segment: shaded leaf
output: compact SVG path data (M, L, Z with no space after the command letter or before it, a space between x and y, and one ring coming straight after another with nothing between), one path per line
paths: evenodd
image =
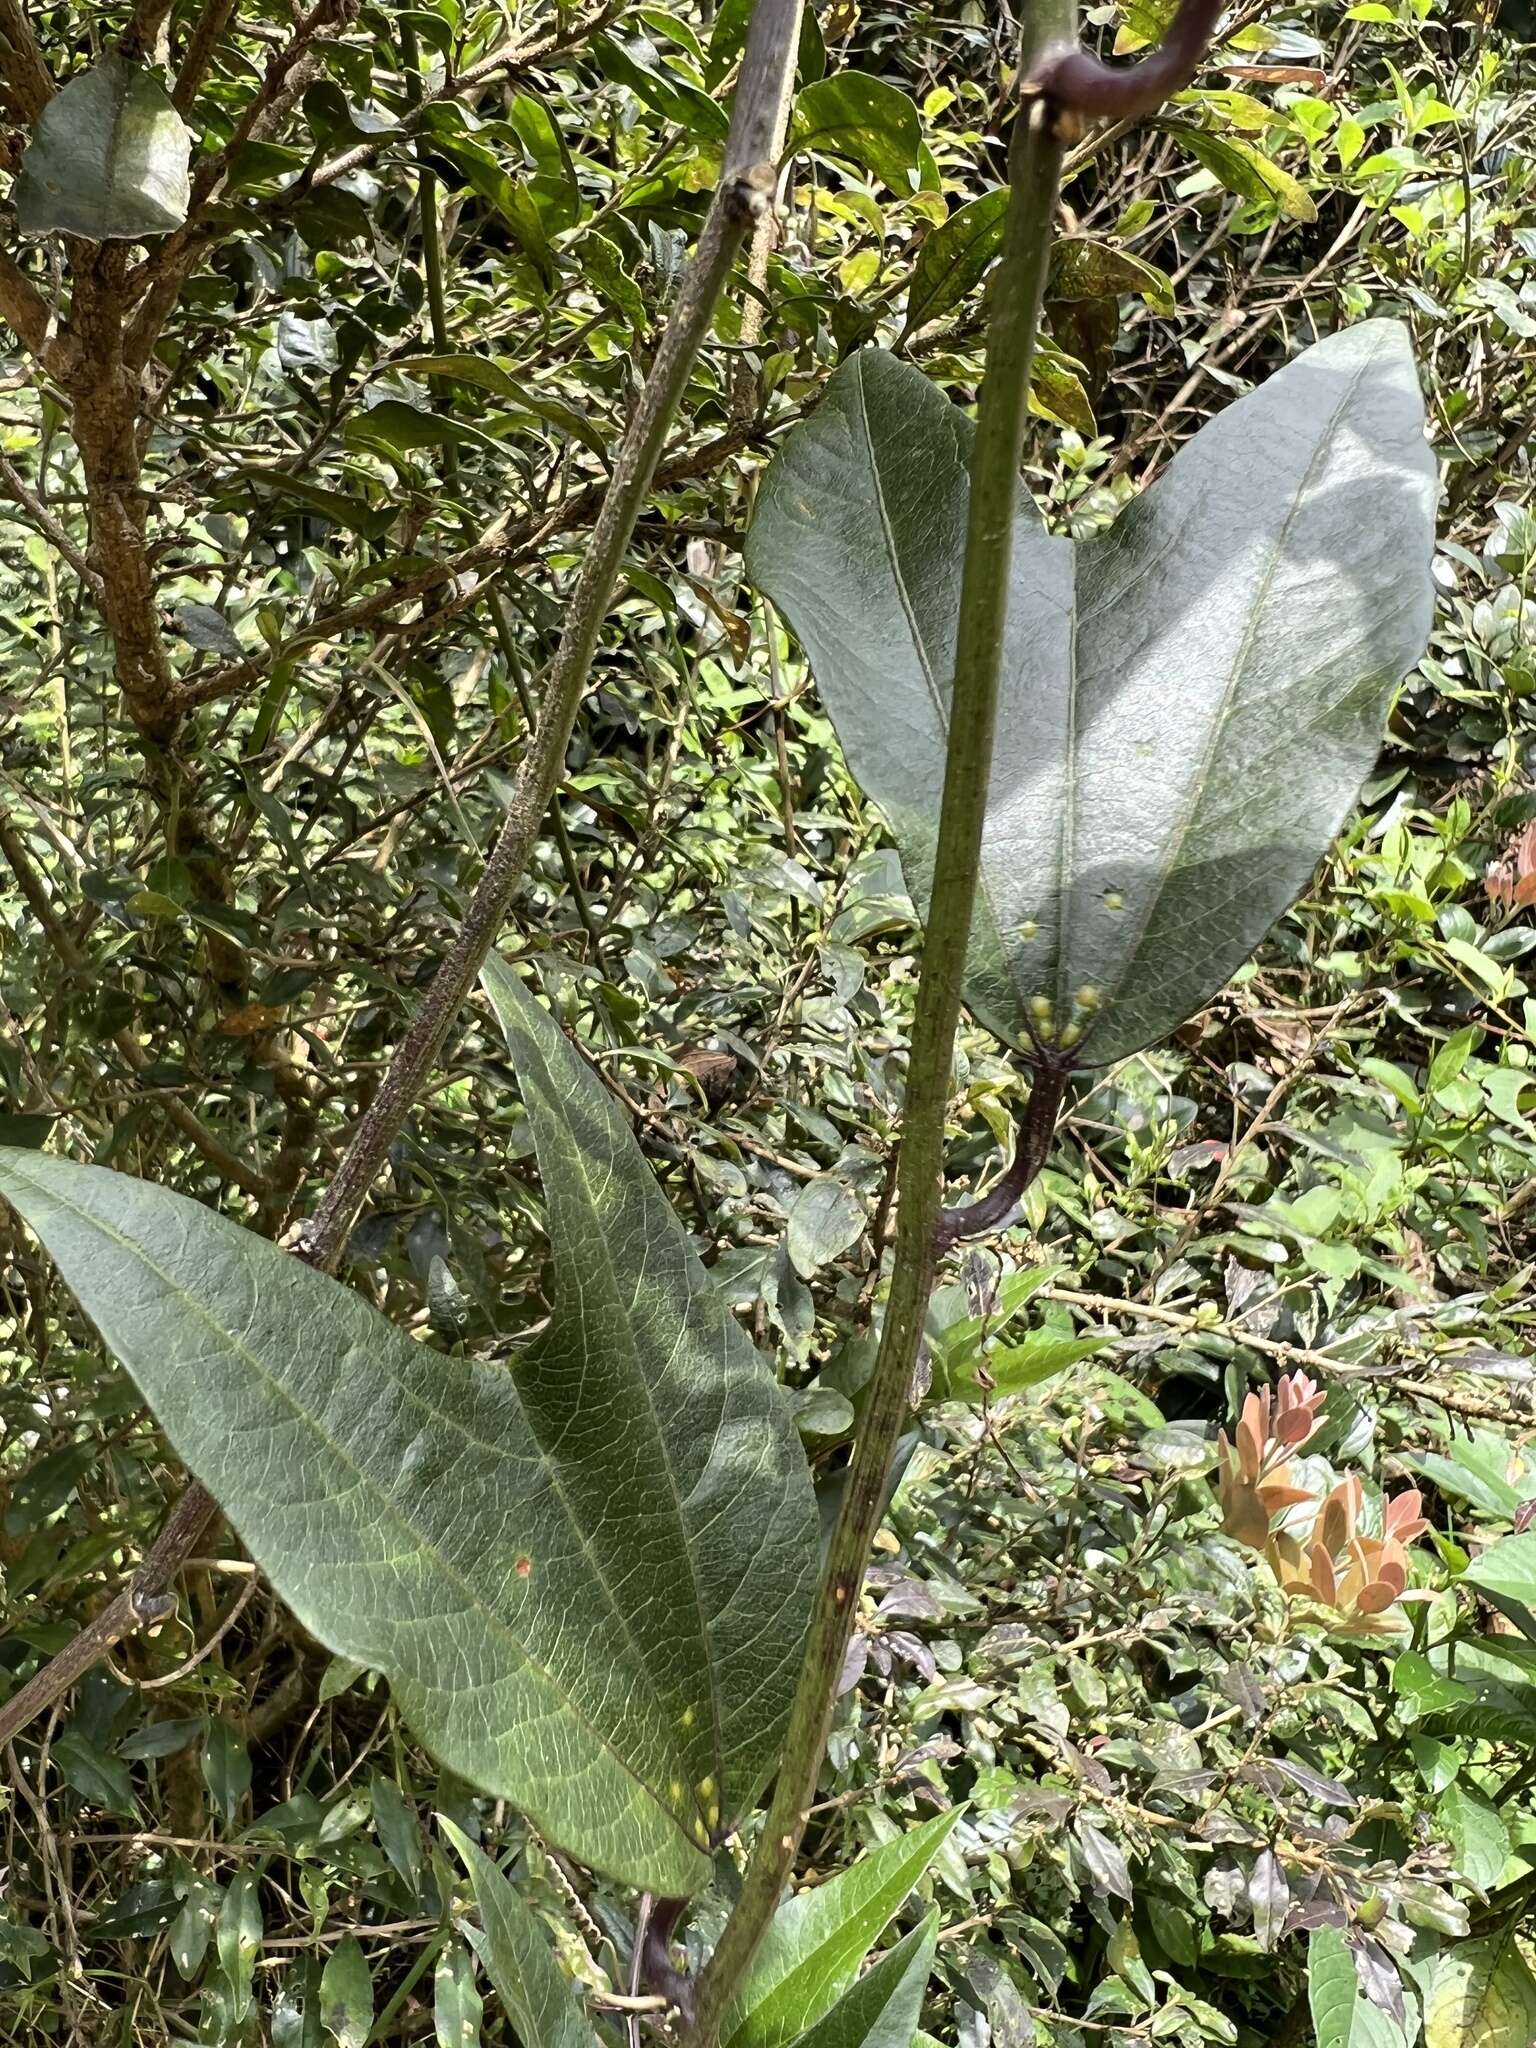
M866 1225L864 1207L847 1187L829 1175L820 1175L805 1184L790 1207L786 1237L790 1259L801 1278L809 1278L857 1241Z
M226 616L214 606L194 603L183 606L177 615L177 628L183 638L198 651L220 653L238 659L244 651Z
M512 1799L582 1860L649 1889L685 1894L706 1879L710 1833L748 1806L777 1751L807 1609L817 1547L809 1482L784 1395L715 1295L614 1104L545 1013L498 962L486 971L522 1083L549 1203L558 1307L551 1326L511 1372L415 1345L352 1292L200 1206L128 1177L30 1153L0 1153L0 1186L44 1240L84 1305L296 1613L330 1648L388 1674L402 1710L442 1760L477 1784Z
M581 2008L576 1990L559 1966L551 1940L529 1906L495 1864L450 1820L440 1814L438 1820L469 1874L481 1920L481 1930L467 1930L521 2042L541 2048L595 2048L597 2038Z
M374 1989L371 1974L360 1944L354 1936L347 1936L339 1943L326 1962L321 1977L321 2007L324 2026L341 2048L365 2048L372 2026L374 2011Z
M1017 515L1003 688L966 997L986 1025L1022 1050L1038 1035L1107 1063L1160 1038L1199 1007L1243 961L1307 880L1373 766L1392 689L1422 651L1429 624L1435 473L1406 332L1394 322L1374 322L1331 336L1209 423L1107 532L1077 544L1046 536L1031 505ZM915 901L929 895L964 544L972 425L918 370L871 350L841 367L814 417L791 434L765 478L747 548L747 569L800 634L853 771L889 819Z
M18 225L24 235L63 233L93 240L138 239L168 233L185 221L190 195L188 170L192 137L157 78L113 51L92 68L74 78L45 106L25 151L13 193Z
M229 1989L232 2013L239 2020L251 2009L255 1961L261 1947L264 1930L260 1904L258 1874L252 1870L242 1870L231 1880L219 1913L216 1937L217 1954Z

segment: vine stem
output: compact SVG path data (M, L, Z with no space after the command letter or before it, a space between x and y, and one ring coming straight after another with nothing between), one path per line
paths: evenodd
M1018 76L1026 82L1010 149L1010 198L1002 254L992 287L985 376L978 413L943 792L903 1115L893 1276L871 1388L842 1506L831 1536L770 1807L746 1872L740 1897L697 1987L687 2048L713 2048L724 2018L779 1905L815 1795L840 1675L873 1540L882 1516L887 1476L905 1418L935 1266L953 1052L976 889L1000 684L1015 512L1034 356L1066 140L1051 101L1028 84L1039 53L1075 35L1076 0L1036 0L1026 13Z
M368 1110L359 1121L316 1216L301 1227L296 1250L311 1266L333 1271L355 1218L438 1058L448 1033L498 936L556 790L602 626L657 462L743 238L773 204L777 124L796 56L804 0L756 0L737 86L719 186L661 337L651 369L618 453L503 824L455 941L442 960ZM0 1742L54 1702L118 1640L169 1612L168 1589L216 1511L214 1495L194 1479L178 1501L130 1585L0 1710ZM241 1183L248 1171L231 1159L226 1170Z
M1044 1166L1057 1125L1069 1075L1069 1067L1054 1063L1036 1067L1028 1104L1017 1130L1013 1160L1003 1176L984 1194L971 1202L941 1209L936 1226L936 1254L941 1257L963 1239L1002 1227Z
M505 819L454 943L446 954L366 1113L360 1119L319 1209L304 1231L299 1253L313 1265L329 1271L337 1263L348 1232L439 1055L443 1044L501 929L559 783L572 730L633 528L648 494L655 466L743 236L772 207L774 139L786 72L794 66L803 0L756 0L737 90L721 181L621 448L571 602L530 741L516 776Z

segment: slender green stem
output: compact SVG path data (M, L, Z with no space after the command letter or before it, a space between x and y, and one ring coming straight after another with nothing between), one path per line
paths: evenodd
M888 1472L904 1421L935 1264L935 1231L941 1203L946 1116L992 757L1012 553L1013 526L1033 360L1065 144L1046 99L1029 93L1016 119L1010 161L1011 196L1002 256L992 288L985 380L979 408L944 788L903 1118L893 1278L870 1395L839 1517L832 1533L772 1801L736 1907L698 1986L689 2048L709 2048L778 1906L814 1797L841 1671L870 1551L882 1515ZM1026 27L1020 76L1027 78L1038 51L1074 33L1075 0L1036 0Z

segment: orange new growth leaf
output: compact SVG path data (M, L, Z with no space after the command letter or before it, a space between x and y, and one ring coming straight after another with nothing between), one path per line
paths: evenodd
M1485 890L1491 902L1510 913L1536 902L1536 820L1531 820L1509 846L1503 858L1490 864L1485 874Z
M1350 1628L1372 1631L1396 1625L1383 1618L1406 1593L1409 1564L1404 1547L1427 1528L1420 1494L1411 1488L1384 1502L1381 1537L1364 1534L1360 1528L1365 1502L1360 1479L1352 1474L1340 1480L1323 1500L1294 1482L1288 1456L1317 1434L1324 1395L1307 1376L1297 1373L1282 1377L1272 1397L1268 1390L1246 1396L1234 1444L1221 1432L1219 1486L1225 1531L1247 1547L1265 1554L1284 1592L1332 1608ZM1310 1534L1300 1537L1274 1525L1279 1518L1310 1503L1315 1509Z

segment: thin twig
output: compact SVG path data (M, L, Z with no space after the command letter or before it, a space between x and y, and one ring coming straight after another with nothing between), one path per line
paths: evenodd
M540 703L539 716L513 786L503 825L453 946L446 955L371 1104L363 1116L302 1244L303 1257L324 1270L335 1266L352 1223L413 1106L504 923L561 776L569 739L635 520L650 489L656 463L743 235L768 204L774 176L769 154L782 86L782 66L793 61L794 36L782 36L785 16L798 20L799 0L757 0L720 186L658 347L656 358L616 461Z

